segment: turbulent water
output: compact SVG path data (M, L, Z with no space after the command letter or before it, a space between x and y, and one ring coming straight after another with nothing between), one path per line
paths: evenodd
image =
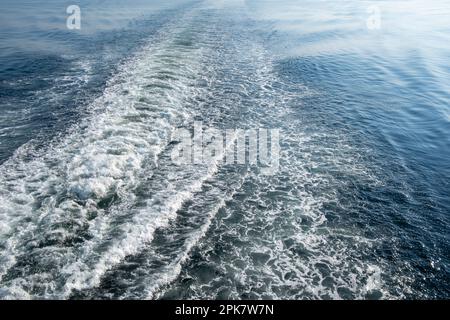
M445 1L242 1L78 1L82 13L81 30L67 30L65 9L70 3L55 1L2 1L0 20L0 299L347 299L450 298L449 186L450 170L450 43L449 4ZM211 162L175 164L171 156L177 146L172 137L180 127L191 131L195 121L219 129L279 129L280 159L278 171L268 176L259 165L227 165L221 152ZM366 22L374 4L380 8L381 26L373 30Z

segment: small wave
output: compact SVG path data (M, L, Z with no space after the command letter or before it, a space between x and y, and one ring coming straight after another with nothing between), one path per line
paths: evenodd
M58 141L53 142L44 153L36 157L30 156L26 145L1 167L1 185L0 196L2 201L0 238L2 247L0 275L3 287L16 287L37 297L60 297L70 294L72 288L93 286L105 271L125 256L134 252L152 237L154 230L172 216L179 207L211 172L203 172L206 176L197 176L196 182L178 190L172 186L160 192L149 206L135 212L129 223L119 224L115 215L123 215L113 209L123 210L131 205L136 198L135 190L142 178L151 176L158 165L158 157L168 144L173 130L192 116L187 100L203 93L193 85L201 70L201 60L205 53L199 45L180 48L176 43L187 35L200 38L200 26L193 27L191 22L196 17L188 11L183 18L163 30L158 41L150 43L135 56L120 67L118 73L110 81L102 96L93 102L89 109L89 117L71 130L70 134ZM107 232L117 232L122 234L117 242L111 240ZM23 266L31 263L36 265L27 272ZM46 270L38 281L39 270ZM38 257L38 261L30 261L31 257ZM152 206L155 210L153 215L149 214ZM91 253L95 247L100 251ZM163 77L169 73L172 77Z

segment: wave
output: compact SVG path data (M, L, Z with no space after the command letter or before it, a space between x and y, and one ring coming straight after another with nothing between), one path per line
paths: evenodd
M2 205L0 237L2 246L0 274L2 283L11 294L29 292L38 297L63 297L69 295L72 289L94 285L104 271L151 239L154 229L164 224L179 207L210 173L204 170L182 189L170 188L159 191L160 199L153 197L153 204L135 212L128 208L139 198L135 190L145 178L151 177L158 166L158 157L168 145L173 131L192 116L192 109L188 100L204 94L205 89L195 85L201 71L201 61L207 49L198 42L186 42L187 37L201 42L202 29L192 12L188 12L178 21L162 30L158 39L142 48L140 52L123 64L116 75L110 80L102 96L93 102L89 109L89 116L60 141L49 146L44 154L30 157L26 146L17 151L14 157L1 166L0 196ZM132 216L129 222L125 222L124 215ZM108 232L114 232L117 240L111 238ZM23 268L32 264L33 268Z
M373 242L354 230L349 231L330 224L326 206L347 208L337 196L341 176L348 175L367 184L379 183L365 163L354 156L357 152L343 136L315 127L316 123L300 117L297 110L303 108L303 99L320 93L278 77L273 58L254 36L251 23L245 24L233 8L232 19L226 18L208 3L186 12L161 30L159 35L120 66L101 96L92 103L84 120L64 136L50 142L48 148L33 155L27 145L0 167L0 281L2 298L160 298L170 297L201 298L321 298L363 297L372 293L388 296L381 275L385 267L381 261L366 262L359 254L370 249ZM261 176L260 168L251 167L223 166L221 152L208 164L175 166L170 159L172 148L171 138L176 128L186 128L197 119L219 128L281 128L282 144L280 172L272 177ZM325 164L330 171L319 171Z

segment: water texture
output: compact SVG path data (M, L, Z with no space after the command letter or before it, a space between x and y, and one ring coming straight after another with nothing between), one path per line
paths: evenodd
M450 171L450 4L446 1L301 1L287 0L243 1L78 1L82 14L81 30L66 29L66 7L74 3L55 1L2 1L0 9L0 299L441 299L450 297L449 185ZM172 137L180 127L192 131L194 121L219 129L280 129L280 161L278 170L270 176L260 166L225 164L225 150L206 163L175 164L171 156L177 146ZM379 9L381 25L374 29L366 24L374 4Z

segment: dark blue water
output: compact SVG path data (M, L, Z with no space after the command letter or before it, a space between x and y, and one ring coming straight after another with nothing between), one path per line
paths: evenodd
M0 5L0 283L0 298L30 298L299 299L347 299L448 298L450 294L449 190L450 166L450 45L450 5L445 1L270 1L77 1L81 9L81 30L68 30L65 10L72 2L7 0ZM193 120L222 129L280 128L280 169L272 176L263 175L259 168L217 163L175 165L171 160L173 131L178 128L192 129ZM380 16L379 29L366 24L375 4Z

